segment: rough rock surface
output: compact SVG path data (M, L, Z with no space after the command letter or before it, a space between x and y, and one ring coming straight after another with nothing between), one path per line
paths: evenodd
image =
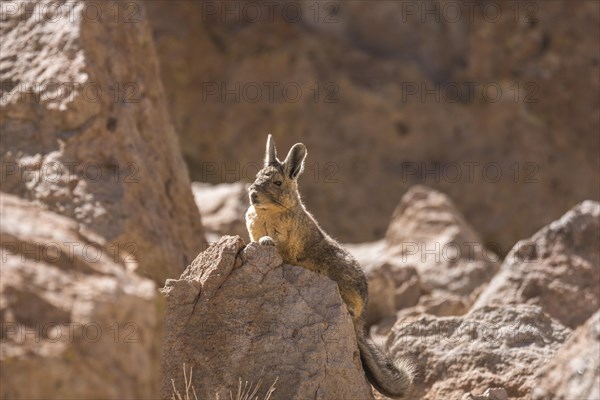
M190 189L190 182L168 112L153 44L142 2L111 2L80 1L58 2L44 0L4 3L1 28L2 42L0 77L2 84L0 111L2 191L16 195L73 219L109 241L109 245L131 253L139 265L139 272L161 283L168 277L178 276L205 244L199 214Z
M388 263L383 263L367 273L367 277L369 285L369 299L367 309L367 326L371 325L384 318L394 316L398 310L415 306L423 293L419 276L415 268L399 266Z
M392 217L384 240L361 244L345 244L346 248L353 254L365 272L369 282L369 302L367 310L367 320L369 325L391 318L377 329L378 334L386 334L393 319L399 316L403 319L420 315L424 313L440 316L461 315L467 312L480 293L498 270L498 255L486 248L479 237L446 195L422 185L417 185L410 189L402 198Z
M460 399L466 392L483 393L487 388L500 387L505 389L510 399L531 399L531 391L535 386L535 373L544 366L569 335L570 329L551 319L537 306L520 305L516 306L485 307L475 310L461 317L446 317L424 316L413 322L397 322L387 340L387 345L393 355L413 357L420 372L416 380L415 397L423 400L446 399Z
M278 379L273 399L321 399L348 398L371 399L372 395L361 366L351 319L333 281L299 267L282 264L281 259L272 247L262 247L255 242L245 246L241 238L226 236L198 256L178 280L168 280L163 290L167 300L166 335L163 350L163 376L161 394L162 398L171 398L171 379L175 380L175 387L183 388L182 365L193 368L193 382L198 398L214 398L217 394L226 399L230 390L235 392L238 380L257 382L261 376L267 386ZM258 394L261 399L268 387L264 387Z
M403 264L413 266L418 270L422 283L426 290L439 290L468 297L473 295L494 275L498 268L498 256L486 248L480 238L455 207L453 203L446 195L426 187L418 185L410 189L402 198L393 215L385 237L387 246L388 257L396 259Z
M502 388L489 388L481 395L474 395L470 393L464 395L462 400L508 400L508 395L506 391Z
M346 248L360 264L367 278L369 287L369 297L366 314L367 326L377 323L386 318L394 317L398 310L416 305L423 292L419 276L415 268L410 266L397 265L386 260L386 245L384 240L374 242L359 244L344 244Z
M551 398L555 400L591 399L600 399L600 312L596 312L586 323L578 328L564 345L555 355L551 361L546 365L538 376L539 380L533 393L534 399L539 400Z
M561 218L545 227L528 239L518 242L506 258L500 271L481 295L474 306L523 303L539 305L550 316L573 328L585 322L600 306L600 203L592 201L585 201L574 207Z
M202 217L202 222L207 238L210 242L214 242L224 235L233 235L241 236L244 240L249 241L249 237L245 222L245 213L248 207L248 195L247 191L248 185L241 182L230 184L225 183L217 185L212 185L195 181L192 185L192 191L194 195L195 201Z
M23 398L32 399L128 399L151 398L158 392L160 371L160 306L154 283L129 271L123 266L118 254L85 226L58 214L43 210L14 196L2 194L0 198L0 236L2 261L0 265L0 337L0 398L7 399Z
M308 206L326 230L343 241L356 243L381 238L400 197L412 185L422 183L447 193L485 241L499 244L504 256L517 240L529 236L583 198L599 199L597 155L600 147L598 48L600 4L594 1L581 2L578 8L566 1L498 2L461 2L429 1L407 2L322 1L309 0L277 3L235 2L152 1L147 3L169 105L193 180L221 183L253 178L251 163L260 163L267 132L273 133L282 150L301 140L308 146L307 170L300 183ZM295 84L303 90L296 100ZM257 19L256 4L264 4ZM456 20L457 5L464 7ZM496 100L496 88L503 92Z

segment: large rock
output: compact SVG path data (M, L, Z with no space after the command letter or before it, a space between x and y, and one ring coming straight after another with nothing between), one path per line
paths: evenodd
M159 360L160 348L161 304L152 281L137 276L123 265L121 255L84 225L52 212L42 210L14 196L1 194L0 235L2 261L0 265L0 337L0 398L7 399L23 398L32 399L134 399L155 397L159 387L160 367Z
M402 318L418 316L424 313L441 316L460 315L465 314L498 269L498 256L486 247L479 236L467 222L447 196L426 186L417 185L410 189L402 198L393 215L384 240L362 244L346 245L362 266L369 281L369 302L367 310L367 325L375 324L386 318L396 318L400 309ZM378 328L380 334L390 328L390 320Z
M2 88L0 111L2 190L34 202L48 209L71 218L109 241L108 246L129 252L139 266L139 272L161 283L168 277L177 277L205 243L198 211L194 203L187 172L169 116L158 70L158 65L142 2L116 2L72 1L60 3L44 0L40 1L6 2L2 4L2 51L0 55Z
M591 1L576 7L565 1L499 2L410 2L310 1L275 3L233 2L152 1L147 3L169 105L193 180L215 183L251 180L261 160L266 134L271 132L282 150L301 140L308 146L307 170L300 183L306 203L326 230L347 243L381 239L400 196L412 185L422 183L447 193L486 243L497 243L504 256L516 241L531 234L560 215L579 200L600 198L595 182L599 180L597 157L600 139L598 55L600 3ZM302 95L296 96L296 87L302 88ZM503 94L495 100L498 88Z
M406 356L414 359L420 372L416 380L415 397L423 400L446 399L460 399L467 392L482 393L489 388L504 388L510 399L531 399L531 391L535 386L535 375L549 360L569 335L571 330L545 315L539 307L534 306L518 305L519 306L483 307L461 317L444 317L424 316L412 322L397 322L387 340L387 345L394 356Z
M277 379L274 399L316 399L350 398L371 399L372 395L362 369L352 322L335 283L327 278L296 266L284 265L273 247L262 247L255 242L245 246L241 238L226 236L198 256L178 280L168 280L163 290L167 300L166 335L163 350L163 375L161 397L171 399L173 378L176 389L182 391L185 386L182 365L193 370L192 384L199 398L204 399L229 396L229 391L236 392L239 380L257 382L261 377L266 384L258 393L259 398L265 394L269 386Z
M562 348L557 352L553 358L543 369L538 376L539 380L533 394L534 399L539 400L550 398L554 400L590 399L600 399L600 312L596 312L587 322L576 330Z
M466 221L448 197L442 193L423 186L415 186L404 195L394 213L385 237L387 254L388 259L396 260L400 264L413 266L418 271L423 287L428 291L434 290L458 295L473 300L480 290L493 276L498 268L498 256L492 251L486 248L480 237Z
M480 307L486 305L513 304L522 303L539 305L549 315L567 326L573 328L585 322L600 306L600 206L600 202L586 201L574 207L558 220L553 222L528 239L518 242L506 258L500 272L495 277L473 307Z
M416 305L423 291L419 275L414 267L399 265L386 259L386 244L384 240L374 242L358 244L344 244L346 248L360 264L368 280L368 301L366 313L367 327L377 323L384 319L394 317L398 310Z

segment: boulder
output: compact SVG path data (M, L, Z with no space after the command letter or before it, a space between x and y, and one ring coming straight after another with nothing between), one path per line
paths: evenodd
M424 291L440 293L440 296L453 295L461 297L469 304L475 299L477 295L494 275L498 268L498 256L484 245L480 237L466 221L447 196L424 186L414 186L403 196L393 215L385 237L387 258L401 265L410 266L417 269Z
M33 202L49 210L73 219L108 240L108 246L129 251L139 267L138 272L162 284L166 278L178 276L205 244L199 213L194 203L187 171L168 112L144 5L136 1L100 2L79 0L59 3L50 0L3 3L2 12L2 44L0 77L2 84L0 107L2 190Z
M419 276L415 268L411 267L399 266L389 263L385 263L377 266L367 273L369 288L369 298L367 308L367 327L387 317L391 317L395 316L397 311L414 306L418 303L423 292Z
M398 310L416 305L423 291L418 273L414 267L397 265L392 261L386 261L386 245L384 240L374 242L358 244L345 244L344 246L360 264L368 280L368 293L369 297L366 311L367 327L377 323L386 318L394 317Z
M361 265L369 281L369 301L367 311L367 325L380 323L384 319L406 318L420 315L424 313L440 316L461 315L467 311L498 269L498 256L484 245L480 237L466 221L447 196L425 186L418 185L411 188L402 198L392 217L384 240L367 243L345 245ZM379 335L386 333L391 326L389 320L377 329Z
M397 321L387 339L387 347L394 356L405 356L414 359L419 371L415 385L415 397L424 400L461 398L466 392L481 393L490 388L505 388L509 399L531 399L531 391L535 386L535 376L566 340L571 331L543 313L540 307L524 305L511 306L485 307L472 311L462 317L438 317L425 315L412 322Z
M486 243L498 244L504 257L517 240L529 236L583 198L600 199L597 188L598 174L597 155L600 144L599 79L597 72L600 3L591 1L574 8L569 2L533 1L524 3L427 1L407 2L316 1L306 0L289 3L157 1L147 2L168 103L193 180L216 183L252 180L262 157L266 135L271 132L282 150L301 140L308 146L307 169L299 183L308 206L326 231L348 243L381 239L398 200L413 184L426 184L449 195Z
M231 184L224 183L218 185L214 185L198 182L192 182L192 190L196 204L202 217L202 222L207 238L211 242L216 242L224 235L237 235L248 241L249 237L245 222L245 214L249 205L247 189L249 185L239 182Z
M538 305L549 315L569 327L574 328L583 323L600 308L600 254L600 203L592 201L584 201L573 208L558 220L543 228L530 238L517 243L506 258L500 271L477 300L473 308L488 305L517 304L521 303Z
M163 377L161 389L162 398L171 398L173 386L182 392L185 385L182 369L183 363L193 371L192 385L199 399L228 398L230 391L235 393L239 381L266 382L257 394L261 399L276 380L273 398L292 399L372 398L370 386L364 377L352 322L334 281L300 267L283 264L274 247L264 247L255 242L246 246L240 237L225 236L198 256L178 280L169 279L162 290L167 302L166 321L166 333L163 349Z
M600 399L600 393L600 312L596 312L586 323L578 328L573 333L569 339L547 364L538 375L538 380L533 392L533 399L538 400L551 398L555 400L590 399Z
M0 213L2 223L0 227L1 256L0 271L0 338L0 399L26 398L31 399L134 399L154 397L158 391L160 374L161 301L151 280L137 276L126 267L127 254L120 254L103 239L82 224L53 212L43 210L15 196L2 194Z

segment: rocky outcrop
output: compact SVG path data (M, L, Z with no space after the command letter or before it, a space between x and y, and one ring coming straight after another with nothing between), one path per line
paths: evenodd
M126 254L121 254L84 225L50 211L45 211L14 196L1 194L0 235L2 261L0 265L0 337L0 398L55 399L77 398L82 399L130 399L155 397L158 390L161 319L160 312L162 308L152 281L135 275L124 266Z
M344 246L360 264L368 280L368 300L366 316L368 326L378 323L387 318L393 318L400 309L411 307L417 304L423 292L419 275L414 267L395 263L386 258L386 244L384 240L360 244L345 244Z
M600 351L600 312L596 312L586 323L578 328L564 345L538 375L539 379L533 392L533 399L538 400L551 398L557 400L586 399L600 399L600 361L599 357Z
M493 276L498 268L498 256L486 248L480 238L457 210L451 200L444 194L423 186L415 186L404 195L394 213L386 234L386 240L388 257L393 258L406 265L414 266L418 271L423 285L427 291L437 290L468 297L474 296Z
M371 399L372 395L362 369L351 319L334 282L325 277L296 266L284 265L273 247L264 247L254 243L247 245L238 237L226 236L198 256L178 280L168 280L162 290L167 300L166 335L163 350L163 376L161 394L162 398L171 398L173 378L175 387L184 388L184 381L181 371L183 364L193 369L192 384L199 398L227 398L230 390L235 393L239 380L257 382L261 377L267 385L261 390L267 392L268 386L277 380L274 399L341 398ZM266 393L258 392L259 399Z
M486 307L474 310L462 317L445 317L423 316L412 322L397 321L388 338L387 345L394 355L413 357L420 372L416 380L415 398L426 400L443 399L460 399L466 392L482 393L489 388L505 388L509 399L531 399L531 392L535 385L535 375L547 362L567 338L571 330L544 314L541 308L534 306L518 305L514 306Z
M424 313L441 316L460 315L466 313L479 294L498 270L498 255L485 247L481 239L458 211L451 200L443 194L427 187L418 185L410 189L402 198L393 215L384 240L361 245L346 245L364 269L369 281L369 302L367 316L370 325L386 318L396 317L397 310L401 310L402 318L420 315Z
M245 240L249 240L249 236L247 230L245 222L245 213L249 205L247 189L248 185L241 182L230 184L225 183L217 185L212 185L195 181L191 186L195 201L202 216L202 222L207 238L211 242L216 242L224 235L236 235L241 237Z
M382 238L399 197L415 184L426 184L449 195L486 243L496 243L504 256L517 240L529 236L583 198L598 199L598 174L597 155L600 144L598 59L597 54L600 15L598 2L584 2L577 8L566 2L535 1L524 3L500 2L373 2L349 1L321 2L303 1L271 3L244 3L151 1L147 3L169 105L193 180L215 183L251 180L261 159L266 135L271 132L282 149L302 140L308 147L307 170L300 182L306 202L326 231L346 242L362 242Z
M545 227L528 239L518 242L508 255L500 271L477 301L474 307L480 307L486 305L515 304L519 303L540 305L545 313L567 326L574 328L586 321L600 306L600 235L600 202L586 201L576 206L561 218Z
M44 0L3 4L1 68L2 89L0 107L2 190L33 202L47 209L71 218L108 241L107 246L129 252L140 273L162 284L166 278L178 276L205 243L199 216L190 188L190 183L168 112L158 70L158 65L143 3L130 1L114 2L72 1L59 3Z
M510 252L501 269L464 316L440 317L449 309L459 306L464 297L433 292L421 296L416 306L400 310L396 315L397 321L390 330L390 320L385 320L372 328L372 333L387 339L387 346L396 355L413 357L420 370L415 394L425 400L443 398L484 399L556 399L594 398L598 391L598 327L599 277L600 206L597 202L585 201L566 213L563 217L542 229L531 238L520 242ZM397 228L404 227L405 235L428 237L427 232L436 232L442 243L445 236L466 238L447 228L450 213L429 211L430 218L406 218ZM418 201L414 198L403 209L401 215L428 215L417 211L432 201ZM440 279L451 276L452 272L442 270ZM573 333L571 329L588 320ZM426 280L428 271L424 271L421 280ZM416 234L413 225L420 227ZM466 312L469 304L462 304Z

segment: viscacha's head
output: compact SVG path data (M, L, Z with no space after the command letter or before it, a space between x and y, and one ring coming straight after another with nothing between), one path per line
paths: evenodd
M291 148L284 161L280 161L277 157L277 153L272 135L268 135L263 168L257 174L255 181L249 188L249 196L250 204L257 209L273 210L282 209L280 210L288 209L298 204L299 199L297 179L303 171L304 167L304 161L307 155L306 147L301 143L297 143Z

